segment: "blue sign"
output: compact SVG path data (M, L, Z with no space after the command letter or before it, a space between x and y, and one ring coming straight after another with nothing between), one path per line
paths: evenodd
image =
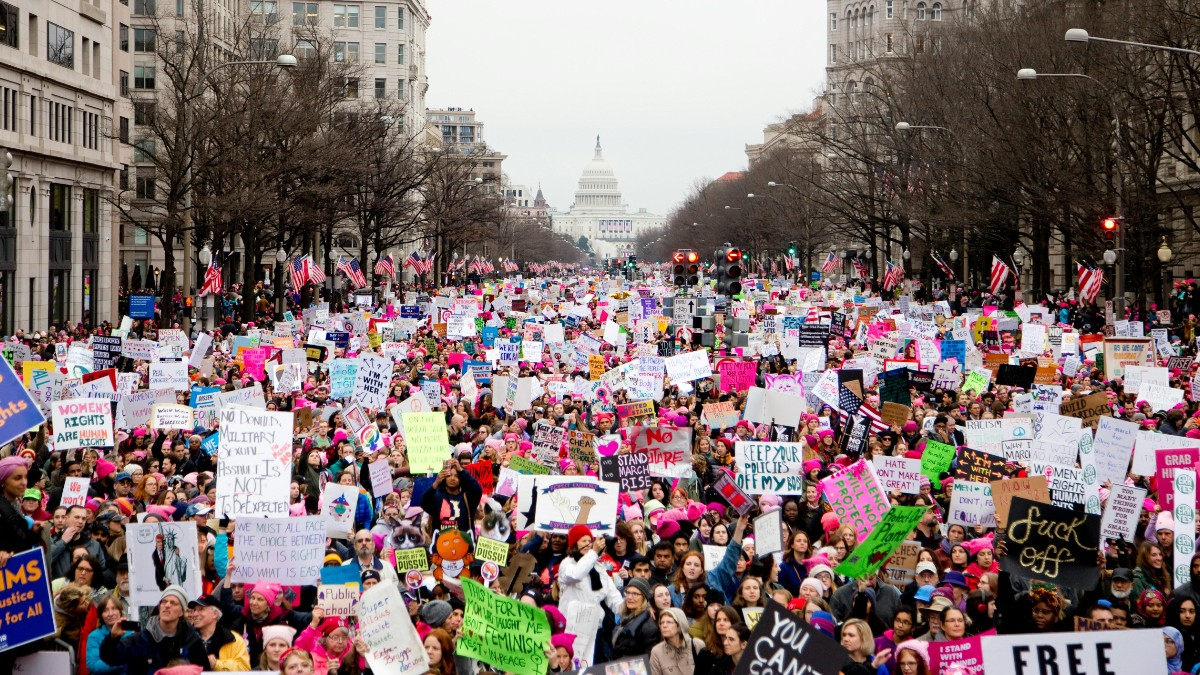
M339 566L323 567L320 572L320 582L324 585L360 585L361 579L359 568L353 565L341 565Z
M400 310L400 318L408 318L419 319L421 316L421 310L419 305L401 305Z
M491 380L492 366L491 362L467 361L463 361L463 370L464 374L471 374L477 383L482 384L490 384Z
M817 272L815 271L811 273L811 280L814 281L820 281L821 277L821 272Z
M961 340L943 340L941 343L941 353L943 361L947 361L952 358L956 359L958 364L965 365L966 349L966 342Z
M49 575L43 549L39 547L11 557L3 570L3 588L0 592L0 607L4 608L5 616L0 632L0 652L38 640L56 633Z
M189 402L189 406L195 409L206 407L216 407L215 395L221 391L220 387L202 387L196 386L191 389Z
M201 444L201 448L204 453L209 456L214 456L217 452L219 448L219 431L217 431L204 438Z
M326 333L326 339L334 343L337 348L344 348L348 347L350 339L350 333L343 331L330 331Z
M28 431L46 422L44 416L7 360L0 358L0 410L3 414L0 418L0 445L6 444Z
M155 299L154 295L131 295L129 299L129 317L136 319L154 319Z
M498 335L499 328L495 326L485 326L482 330L481 334L483 345L489 348L494 347L496 339Z

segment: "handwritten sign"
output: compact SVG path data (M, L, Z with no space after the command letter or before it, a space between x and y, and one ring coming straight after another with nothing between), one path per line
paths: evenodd
M320 571L323 565L326 534L324 519L320 516L303 517L245 518L237 522L237 546L236 565L231 575L231 582L253 584L259 581L264 581L288 585L317 583L320 579Z
M1000 557L1001 569L1017 576L1084 589L1094 588L1099 578L1096 555L1100 539L1100 516L1083 514L1061 507L1029 501L1020 496L1012 500L1008 515L1008 526L1006 531L1007 555Z
M691 463L691 455L690 451L692 430L688 428L664 427L637 427L632 445L635 453L642 453L647 456L650 476L677 478L689 477L694 475Z
M240 518L245 517L285 517L288 513L292 452L293 413L289 412L276 412L235 406L231 406L220 411L220 458L216 468L217 494L216 517Z
M171 404L158 404L152 408L151 427L157 429L182 429L191 430L195 425L194 410L187 405Z
M804 490L803 467L804 457L804 444L798 443L739 442L735 446L735 459L738 469L736 480L738 487L749 494L803 494Z
M433 473L440 471L444 462L450 458L450 447L444 414L437 412L412 413L406 411L403 415L405 437L411 470L413 474Z
M864 460L860 460L846 469L823 480L819 484L821 493L830 504L840 523L854 528L860 542L864 541L890 508L890 503L874 474L873 465Z
M549 666L545 646L549 644L551 636L548 615L542 610L493 592L476 582L466 578L462 583L467 606L457 646L458 653L493 666L498 670L523 675L545 675ZM415 669L407 672L423 672Z
M919 459L878 455L872 458L876 474L886 491L898 491L904 494L918 494L920 490L921 476Z
M367 660L373 672L379 675L399 675L428 672L430 666L425 649L413 623L408 617L407 609L398 587L393 584L379 583L363 592L360 598L357 610L358 620L358 636L368 645ZM546 644L550 640L547 633Z
M889 509L871 531L869 535L856 547L836 569L837 573L851 578L862 579L875 575L883 564L906 540L919 523L928 507L922 506L896 506Z

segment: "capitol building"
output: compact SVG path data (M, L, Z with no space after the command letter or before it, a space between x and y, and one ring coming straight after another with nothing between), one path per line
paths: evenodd
M666 226L666 218L641 209L633 213L628 212L628 206L622 202L622 197L614 171L604 158L598 135L593 159L586 165L579 180L574 202L567 212L557 212L552 209L549 213L554 231L567 236L573 241L585 236L598 262L606 258L621 257L636 253L636 239L640 235Z

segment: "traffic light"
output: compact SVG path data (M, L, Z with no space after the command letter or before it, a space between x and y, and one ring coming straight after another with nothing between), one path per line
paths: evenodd
M13 181L9 174L13 159L11 154L6 150L0 149L0 212L7 212L12 204L12 195Z
M686 268L685 264L688 252L683 250L677 250L672 254L673 270L673 282L675 286L682 286L686 285Z
M794 242L790 242L787 251L787 255L791 258L796 256L797 251L797 247L796 242L792 241Z
M1105 243L1106 250L1110 250L1116 247L1116 239L1119 232L1121 218L1113 217L1103 219L1101 224L1101 228Z
M693 286L699 283L699 255L694 251L687 251L686 259L687 265L687 286Z
M715 253L717 265L717 280L716 291L720 294L732 297L741 293L742 287L740 281L743 271L742 265L743 255L742 250L727 243L724 247L718 249Z

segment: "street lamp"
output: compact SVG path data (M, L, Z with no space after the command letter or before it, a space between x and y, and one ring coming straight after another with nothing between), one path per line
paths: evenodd
M959 255L956 249L952 247L951 252L950 250L949 255L951 262L957 262Z
M1067 30L1064 37L1065 41L1083 43L1098 42L1140 47L1155 50L1166 51L1187 54L1200 57L1200 51L1176 47L1121 40L1091 36L1086 29L1072 28Z
M1162 272L1163 293L1161 307L1168 307L1171 295L1171 272L1169 264L1173 258L1173 252L1169 246L1165 235L1164 235L1157 253L1157 257L1161 264Z
M1109 250L1104 251L1102 258L1106 264L1111 265L1115 264L1118 258L1117 253L1113 250L1109 249Z
M1024 264L1025 254L1026 256L1024 249L1018 245L1018 246L1014 251L1012 256L1015 264L1019 267Z
M905 248L902 253L902 256L905 261L907 261L911 259L911 253L909 249Z
M1160 246L1157 252L1158 259L1161 263L1166 264L1170 262L1173 258L1173 252L1167 242L1166 236L1163 236Z
M933 125L914 125L904 121L896 122L895 130L899 132L907 132L916 129L924 129L945 131L953 136L953 131L946 127Z

